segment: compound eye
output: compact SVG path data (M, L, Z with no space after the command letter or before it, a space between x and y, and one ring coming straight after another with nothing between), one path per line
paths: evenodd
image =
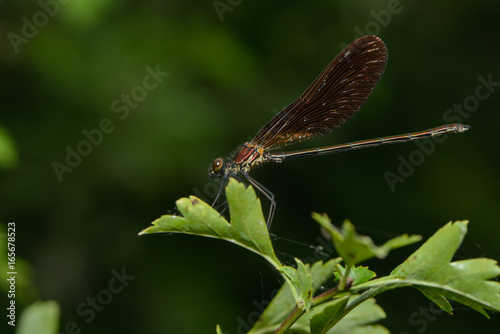
M223 160L222 158L218 158L214 160L212 164L212 171L215 172L219 172L222 168L224 164Z

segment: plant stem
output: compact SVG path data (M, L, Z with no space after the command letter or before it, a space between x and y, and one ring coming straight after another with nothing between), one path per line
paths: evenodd
M341 292L340 287L339 288L340 282L338 285L331 289L313 298L313 300L312 305L315 306L323 303L329 300L334 296L340 292ZM353 279L347 279L345 285L345 289L349 289L353 283Z
M347 288L348 290L350 286L350 284L348 288L347 284L348 278L351 270L353 266L353 264L346 264L346 267L345 272L341 279L339 283L339 290L341 291L345 291ZM351 285L352 283L352 278L351 280Z
M297 306L287 318L278 328L274 333L275 334L282 334L286 332L306 311L304 309L300 309Z
M285 320L278 328L273 334L281 334L286 332L306 311L306 310L296 307ZM341 291L339 288L340 282L338 285L331 289L313 298L312 307L323 303L328 301ZM353 283L353 279L347 278L344 284L344 290L349 289Z

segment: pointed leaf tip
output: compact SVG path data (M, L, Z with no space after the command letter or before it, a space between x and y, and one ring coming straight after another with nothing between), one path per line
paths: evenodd
M182 198L176 201L177 207L182 216L168 215L163 216L153 222L151 226L141 231L139 235L158 233L183 233L222 239L235 243L261 255L276 267L282 266L274 252L261 208L260 202L251 186L247 187L231 178L226 188L226 192L231 220L231 224L218 212L208 204L197 197Z
M445 311L451 314L452 308L447 299L456 301L472 308L487 317L486 309L500 312L500 282L492 280L500 275L500 268L495 260L480 258L450 262L467 232L468 221L460 221L453 223L448 223L439 230L405 261L392 272L390 276L399 279L404 279L420 290L427 297Z
M414 236L402 235L388 241L381 246L376 246L372 239L367 236L358 234L353 224L348 220L344 221L341 230L334 226L326 214L321 215L313 212L312 216L331 236L334 247L348 265L355 265L374 257L383 258L392 250L398 248L414 243L420 240L420 236Z

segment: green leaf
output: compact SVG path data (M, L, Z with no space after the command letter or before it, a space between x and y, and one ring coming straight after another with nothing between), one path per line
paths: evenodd
M296 302L297 307L302 310L306 310L310 308L312 302L313 294L312 284L312 280L311 276L308 271L309 266L304 265L299 259L295 258L297 265L297 269L287 266L282 266L277 268L284 276L290 285L292 294Z
M410 235L404 234L389 240L381 246L379 247L382 249L386 252L389 253L389 251L409 245L418 242L422 240L422 236L418 235Z
M453 224L449 223L437 232L402 264L391 273L392 277L412 279L425 282L419 288L426 296L444 310L451 313L451 305L445 302L446 298L459 302L474 309L487 317L486 309L500 312L500 282L490 280L500 275L500 268L494 260L482 258L457 261L450 263L453 255L461 243L467 231L467 221L461 221Z
M58 303L54 301L45 301L47 302L38 301L26 307L19 318L19 323L16 329L16 334L30 334L34 333L53 334L58 333L59 327L60 308Z
M262 211L261 204L252 187L246 188L243 184L231 179L226 190L226 194L229 206L231 221L231 225L235 235L235 239L257 250L257 252L274 258L279 263L275 257L274 252L264 217Z
M422 286L421 287L417 287L417 289L421 291L426 297L432 301L441 308L441 309L450 314L452 314L452 307L444 295L437 291L433 288L429 288Z
M296 305L301 309L308 310L312 304L313 293L312 282L312 278L309 272L309 265L304 265L301 260L296 258L295 260L297 264L297 272L298 284L296 284L297 290L297 295L295 299L301 301Z
M372 298L367 300L355 308L339 321L332 330L328 331L328 334L386 334L390 333L386 328L375 323L387 317L383 309L378 305L376 303L375 299Z
M247 187L231 178L226 188L226 192L231 220L231 225L214 209L209 205L196 197L182 198L176 202L177 206L183 217L168 215L162 217L154 221L152 226L140 232L139 235L157 233L183 233L218 238L235 243L260 255L270 262L284 277L292 287L292 292L297 304L300 308L309 308L312 299L311 286L311 279L302 262L298 261L298 270L288 266L283 266L277 258L273 249L263 215L260 202L251 186Z
M281 264L275 255L269 236L259 201L252 187L247 187L231 178L226 189L231 219L231 225L214 209L209 205L196 197L182 198L176 202L177 206L183 217L172 215L166 215L154 221L152 226L141 231L139 235L158 233L181 233L218 238L235 243L261 255L277 268L282 268Z
M500 268L494 260L482 258L450 262L452 258L462 241L467 231L467 220L453 223L448 223L430 238L414 253L388 276L377 279L355 286L352 290L372 288L366 292L373 296L390 289L406 286L413 286L423 292L425 296L435 303L442 309L451 314L452 308L448 300L453 300L470 307L487 317L486 309L500 312L500 282L490 280L500 275Z
M251 330L248 334L255 333L266 333L268 332L273 333L281 322L282 323L295 307L295 300L290 285L286 282L282 286L256 322Z
M346 296L336 299L321 305L320 307L315 308L313 312L314 314L310 320L310 324L311 334L324 334L337 323L340 319L344 311L348 301L349 297L347 294Z
M217 325L216 328L216 334L223 334L222 329L221 331L220 325Z
M417 276L421 278L430 278L435 276L435 270L447 264L451 261L453 256L460 245L467 231L467 222L457 222L453 224L449 223L439 230L431 237L415 252L392 272L390 276L399 276L411 278Z
M338 334L343 333L349 334L354 333L390 333L387 329L380 325L374 324L380 320L385 319L386 315L382 308L376 304L375 299L371 298L363 302L353 309L348 310L349 306L358 296L350 296L347 295L331 301L314 308L310 314L312 315L310 321L311 334L324 333L332 334L334 333ZM301 319L302 322L307 319Z
M289 284L283 284L279 291L277 293L261 315L259 319L249 333L267 333L266 329L271 333L273 333L279 324L282 323L295 307L295 300ZM312 285L313 289L317 289L323 285L326 281L332 277L336 266L341 261L340 257L336 259L332 259L324 263L321 261L315 262L309 269L309 265L304 265L310 274L312 281Z
M356 267L350 271L348 277L353 279L353 281L352 285L357 285L368 281L375 277L376 277L376 273L368 269L368 267L367 267L360 266ZM338 271L334 274L337 278L337 280L340 280L342 275L344 277L346 268L342 266L338 265Z
M411 236L405 235L399 236L386 242L383 246L377 247L370 237L357 234L355 229L351 222L347 220L343 222L342 230L340 230L332 224L329 218L325 214L321 215L317 213L313 213L312 217L331 235L334 246L339 254L342 256L347 265L354 265L374 257L383 258L388 254L390 250L408 245L419 241L422 237L413 235Z
M317 289L323 285L326 281L332 277L336 269L336 266L343 260L340 258L334 258L336 259L331 259L324 264L323 261L319 261L313 264L310 270L310 273L312 278L313 288Z

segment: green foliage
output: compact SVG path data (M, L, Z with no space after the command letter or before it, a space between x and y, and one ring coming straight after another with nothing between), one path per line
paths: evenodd
M259 201L252 187L247 188L232 178L226 191L229 205L229 210L231 217L231 225L215 210L199 199L193 196L189 198L183 198L177 201L177 206L183 217L168 215L162 217L153 222L153 226L143 230L139 235L160 232L193 234L223 239L235 243L252 251L262 256L272 264L276 269L282 273L292 288L292 292L297 304L306 309L310 307L312 297L311 278L302 262L297 259L298 270L292 267L282 265L275 255L270 239Z
M230 214L232 218L231 224L208 204L193 196L176 201L177 206L183 217L166 215L154 221L152 226L142 231L140 235L160 232L192 234L223 239L237 244L261 255L276 267L281 265L274 252L260 207L260 203L252 188L246 188L232 179L227 191Z
M449 262L462 241L467 231L467 222L463 222L449 223L442 228L404 262L391 273L390 278L409 280L430 299L445 311L451 314L451 307L446 299L454 300L472 308L488 317L484 309L496 311L500 310L500 283L490 280L500 275L500 269L494 260L482 258Z
M319 261L310 265L296 259L297 268L283 265L276 256L267 230L260 203L252 187L246 187L231 178L226 190L231 220L230 225L218 212L196 197L184 198L177 201L177 206L183 217L168 215L155 220L152 226L142 231L139 235L155 233L185 233L218 238L235 243L260 255L274 266L286 281L249 333L336 333L388 333L387 329L375 323L385 317L385 313L376 303L374 297L383 292L397 288L411 286L416 288L445 311L451 314L452 308L448 300L452 300L470 307L488 317L485 310L500 311L500 283L492 280L500 274L500 269L495 261L488 259L473 259L450 262L467 232L467 221L448 223L429 239L405 261L385 277L377 278L375 273L366 267L356 265L372 257L385 258L391 250L417 242L422 237L403 235L392 239L377 247L370 237L357 234L354 227L349 221L345 221L341 229L334 226L326 215L313 214L313 218L330 234L334 246L340 257L326 262ZM324 292L323 284L333 281L337 284ZM223 332L217 327L217 333Z
M312 334L321 333L355 333L359 334L370 333L390 333L384 326L376 324L377 321L384 319L386 315L382 308L376 304L376 300L372 298L361 304L344 317L340 322L335 322L343 313L348 302L349 296L345 296L320 305L316 311L316 315L312 316L310 325Z
M313 212L313 218L323 227L327 230L331 237L335 247L341 256L348 265L354 265L374 257L382 258L386 257L390 250L405 246L422 240L420 236L412 235L413 236L403 235L395 238L388 241L383 245L379 247L375 245L371 238L367 236L361 236L357 234L354 227L350 221L345 220L341 230L332 225L329 218L325 215L320 215Z
M60 311L59 304L54 301L45 301L47 302L38 301L25 308L19 319L19 323L16 329L16 334L31 334L35 333L56 334L59 328L59 317Z
M259 321L255 324L250 333L270 333L274 332L276 328L295 308L295 300L290 285L284 283L271 302L264 311L260 317ZM315 290L319 289L322 285L330 279L336 267L341 260L340 257L336 259L332 259L324 263L321 261L314 263L310 268L308 263L304 266L310 274L312 282L312 288Z

